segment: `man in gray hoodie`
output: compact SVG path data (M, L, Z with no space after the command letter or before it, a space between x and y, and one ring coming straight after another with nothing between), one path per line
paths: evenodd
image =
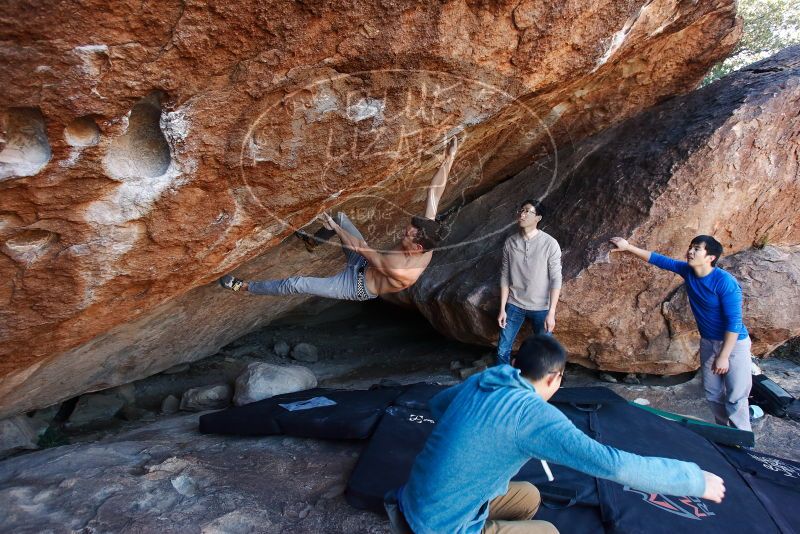
M396 492L400 513L393 523L396 531L404 528L417 534L454 533L461 534L527 532L540 534L558 532L551 523L529 520L540 506L539 491L530 483L509 481L532 458L549 461L647 492L699 497L720 503L725 493L723 479L702 470L695 464L666 458L637 456L599 443L581 431L561 412L547 402L560 386L566 362L564 348L551 336L533 336L524 342L513 364L496 366L440 393L430 401L430 407L437 424L416 459L407 483Z

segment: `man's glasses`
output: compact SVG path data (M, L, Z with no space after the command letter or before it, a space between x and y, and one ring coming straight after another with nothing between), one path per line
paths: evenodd
M536 210L534 209L528 209L520 208L522 209L518 209L516 213L519 215L526 214L536 214Z

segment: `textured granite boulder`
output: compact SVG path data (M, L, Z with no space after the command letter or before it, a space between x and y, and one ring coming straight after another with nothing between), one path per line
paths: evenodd
M109 423L123 407L126 402L118 396L100 393L81 396L66 424L71 427L90 427L96 425L101 425Z
M733 49L741 31L733 0L676 3L672 0L502 2L306 3L243 0L194 4L170 0L57 6L44 2L11 2L4 6L0 77L0 285L0 416L54 403L77 394L127 382L211 354L231 340L295 308L303 299L247 299L207 284L232 269L245 276L278 277L304 272L315 275L332 273L340 263L340 252L331 250L312 256L288 237L323 209L345 208L375 245L386 246L411 212L420 210L445 138L459 134L464 142L442 207L459 205L540 158L671 96L691 90L711 66Z
M543 198L550 211L541 226L559 241L563 250L564 283L555 332L575 361L605 370L673 374L698 368L692 331L692 316L670 300L682 279L643 263L629 254L610 253L609 237L626 235L635 245L682 259L691 238L698 234L715 234L730 255L766 243L791 246L800 243L800 171L797 157L800 126L795 113L800 101L800 47L793 47L691 94L671 99L617 126L559 151L557 159L543 160L467 205L455 217L450 243L471 243L438 252L422 279L398 300L416 307L443 333L466 342L488 344L496 342L501 247L505 237L515 230L514 211L524 198ZM793 253L768 249L730 258L732 271L741 277L748 300L744 315L762 349L797 335L800 319L797 310L797 271Z

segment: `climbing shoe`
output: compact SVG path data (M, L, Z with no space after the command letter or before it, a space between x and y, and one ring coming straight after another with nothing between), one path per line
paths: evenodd
M225 275L219 279L219 283L223 288L228 289L234 291L238 291L243 287L244 281L240 279L234 277L230 275Z

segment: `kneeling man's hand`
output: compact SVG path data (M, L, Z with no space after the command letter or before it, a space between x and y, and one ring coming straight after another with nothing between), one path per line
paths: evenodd
M703 472L705 483L705 491L701 498L714 502L719 503L723 500L725 493L725 487L723 479L712 473L704 471Z

